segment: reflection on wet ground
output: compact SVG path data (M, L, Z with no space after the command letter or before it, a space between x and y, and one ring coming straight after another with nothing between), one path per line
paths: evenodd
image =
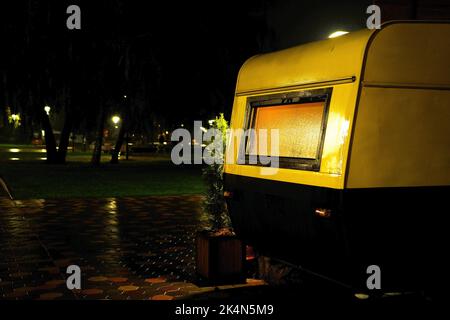
M44 200L11 201L5 198L0 200L0 299L160 299L167 300L187 297L200 293L214 290L214 287L199 287L192 283L195 278L194 245L194 233L207 225L200 211L200 196L170 196L162 197ZM82 273L82 290L69 291L66 286L66 268L70 265L79 265ZM256 280L249 280L249 285L257 285L262 283Z

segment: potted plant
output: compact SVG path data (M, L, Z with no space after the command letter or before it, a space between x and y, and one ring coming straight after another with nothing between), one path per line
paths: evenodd
M196 259L197 273L201 279L210 284L241 283L245 281L244 267L245 247L240 239L237 238L231 226L231 222L227 212L226 204L224 196L223 183L224 154L226 143L226 134L228 127L227 122L222 114L211 123L214 138L206 148L206 153L209 158L215 160L206 164L203 170L203 178L206 184L206 190L203 205L203 211L209 221L210 229L197 232L196 241ZM215 147L209 148L214 144Z

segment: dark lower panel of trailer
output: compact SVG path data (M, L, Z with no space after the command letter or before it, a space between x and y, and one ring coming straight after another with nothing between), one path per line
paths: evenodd
M444 266L448 240L448 227L445 223L447 215L450 211L447 207L450 196L450 187L353 189L339 190L273 181L225 174L225 190L231 192L231 197L226 200L235 230L242 239L256 248L262 254L282 259L305 267L334 278L349 282L359 287L365 287L367 277L366 268L371 265L378 265L381 269L384 288L400 289L423 288L439 282L440 277L445 277ZM316 209L330 209L332 214L321 215L316 213Z

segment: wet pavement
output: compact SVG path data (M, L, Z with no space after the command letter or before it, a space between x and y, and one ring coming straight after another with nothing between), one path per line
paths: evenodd
M164 196L129 198L36 200L13 201L0 197L0 299L142 299L167 300L189 298L199 294L217 291L215 287L196 286L194 238L196 231L208 225L200 210L201 196ZM68 290L66 284L67 275L66 270L68 265L78 265L81 269L81 290ZM264 285L260 280L248 279L246 285L224 286L218 289L225 289Z

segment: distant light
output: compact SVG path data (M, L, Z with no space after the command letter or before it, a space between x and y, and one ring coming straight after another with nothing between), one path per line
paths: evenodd
M126 99L127 99L127 95L124 95L123 98Z
M164 145L167 145L167 142L163 142Z
M46 157L42 157L40 158L39 159L44 161L48 159Z
M200 128L205 134L207 131L207 129L203 127L200 127Z
M184 124L181 124L181 127L184 127Z
M369 298L369 295L362 293L357 293L354 295L357 299L364 300L365 300Z
M167 131L165 131L165 134L168 135L170 133Z
M19 119L19 115L15 114L12 114L11 117L12 120L15 121Z
M46 153L46 149L40 149L40 151L38 152L45 153Z
M350 33L346 31L336 31L334 32L327 37L329 38L334 38Z
M315 210L315 216L322 218L330 218L332 213L331 209L317 208Z
M9 160L14 161L18 161L21 159L19 158L9 158Z
M116 126L120 121L121 120L119 116L113 116L112 119L112 121Z
M44 109L48 116L50 113L51 107L47 106L45 106Z
M43 130L41 130L41 133L42 137L45 137L45 131Z
M9 149L9 152L13 153L17 153L21 151L22 150L15 148L11 148L13 149Z

